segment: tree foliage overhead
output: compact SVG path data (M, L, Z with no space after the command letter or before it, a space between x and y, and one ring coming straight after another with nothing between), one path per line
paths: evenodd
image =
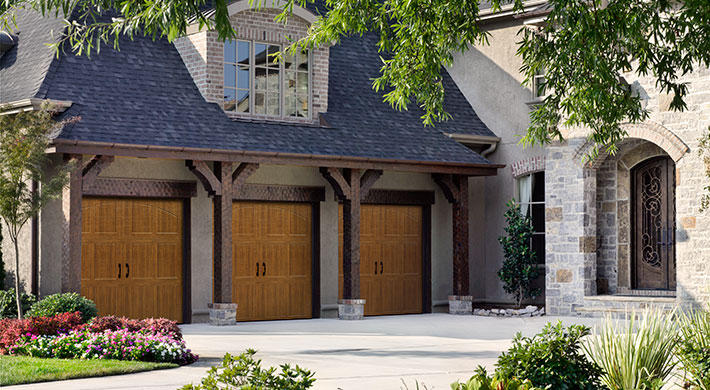
M620 123L642 121L648 116L636 91L623 82L622 77L629 72L642 77L651 77L659 89L673 96L672 109L686 108L687 86L678 79L699 65L710 66L710 2L706 0L548 0L547 24L538 30L521 28L519 51L527 84L542 69L546 72L548 97L531 115L531 124L522 142L529 144L543 144L563 137L562 126L586 126L592 130L590 138L598 146L616 152L616 142L625 136ZM378 48L382 53L383 63L380 75L372 84L394 108L405 109L414 103L425 110L423 121L428 125L448 118L443 102L442 66L452 65L453 53L487 42L487 32L479 25L481 0L324 0L326 6L306 37L293 45L310 47L338 42L343 36L373 32L379 35ZM120 35L133 36L137 34L174 39L185 34L189 25L196 23L203 28L215 29L221 39L234 38L235 32L230 24L227 6L230 0L0 0L4 6L32 7L46 14L73 14L61 43L54 44L58 50L64 42L75 52L89 54L98 50L103 42L117 46ZM284 8L277 20L286 22L294 6L304 6L317 0L282 0L275 3ZM512 3L514 11L523 12L524 0L490 0L493 10ZM0 28L9 28L12 18L11 11L0 19ZM256 6L272 5L274 0L249 0ZM114 10L115 17L108 19L100 17L106 10Z

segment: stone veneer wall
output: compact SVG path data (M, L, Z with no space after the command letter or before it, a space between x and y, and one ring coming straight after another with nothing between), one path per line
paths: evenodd
M205 100L219 104L223 103L224 90L223 85L223 42L219 40L215 31L201 31L178 39L174 43ZM236 13L229 18L237 33L238 39L251 40L283 44L287 44L306 35L309 26L308 22L294 15L290 16L287 25L273 21L279 11L274 9L264 9L260 10L248 10ZM318 113L327 112L328 92L328 75L329 47L312 49L311 62L311 72L312 114L310 119L300 118L276 118L279 120L302 123L318 123ZM234 118L254 118L250 115L228 111L228 115Z
M597 279L607 279L608 291L613 291L613 237L596 237L608 234L613 235L613 202L616 202L616 224L629 212L630 192L618 183L627 181L631 162L622 155L596 161L591 166L580 163L584 152L585 134L568 135L568 141L547 147L546 174L547 257L546 288L548 314L573 314L580 305L584 305L584 297L597 295ZM710 125L710 69L702 68L682 79L688 83L687 110L680 112L669 111L669 105L672 97L657 90L651 77L636 78L631 74L625 75L649 112L649 118L645 123L625 126L631 137L653 143L642 154L643 159L650 157L660 149L676 161L676 250L677 280L676 303L685 306L707 306L710 301L710 265L707 260L710 256L710 212L700 212L700 196L710 182L705 175L705 165L702 158L697 152L698 140ZM617 259L625 269L623 259L628 257L628 237L623 226L616 233ZM617 263L617 289L628 286L629 276ZM617 189L615 195L611 182L615 165L612 161L616 162ZM606 188L597 192L597 183Z
M574 313L575 308L584 305L584 295L596 295L596 171L582 167L580 163L573 162L576 148L583 144L583 139L572 139L564 143L551 145L547 148L545 184L546 188L546 297L547 313L551 315L568 315Z

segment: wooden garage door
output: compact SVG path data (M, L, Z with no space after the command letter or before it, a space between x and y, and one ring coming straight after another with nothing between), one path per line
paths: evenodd
M183 248L183 202L178 200L131 199L111 198L83 198L82 203L82 281L81 294L96 302L100 315L114 315L138 318L163 317L182 322L183 299L182 280Z
M365 315L413 314L422 312L422 214L423 210L421 206L375 205L361 205L360 248L360 278L361 298L366 300ZM342 298L342 287L343 283L342 270L342 207L340 207L339 230L339 297Z
M311 204L258 202L233 202L233 300L238 304L237 321L312 318L312 208Z

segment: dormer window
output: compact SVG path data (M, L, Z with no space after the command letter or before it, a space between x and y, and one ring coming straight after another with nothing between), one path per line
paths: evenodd
M541 69L538 70L533 78L533 89L532 87L533 100L543 100L548 94L546 88L546 84L545 71Z
M223 107L225 111L271 118L309 118L311 111L310 87L311 83L310 66L310 57L308 51L293 56L285 52L281 61L275 61L277 53L283 50L283 45L255 41L237 40L224 42L224 100Z

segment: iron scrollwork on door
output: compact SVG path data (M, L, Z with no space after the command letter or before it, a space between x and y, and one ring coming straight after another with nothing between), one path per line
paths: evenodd
M661 177L662 173L660 167L655 167L648 170L642 175L641 192L641 206L642 214L641 218L642 226L642 261L655 268L660 268L662 264L660 251L660 247L667 241L661 236L665 234L662 225L662 192Z

